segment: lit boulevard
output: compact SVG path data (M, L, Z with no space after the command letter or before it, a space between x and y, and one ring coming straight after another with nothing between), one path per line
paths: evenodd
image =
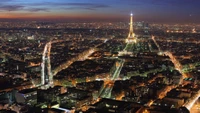
M199 99L200 95L200 91L198 91L194 96L189 99L190 100L186 102L183 106L185 106L188 110L192 110L191 109L194 105L197 100Z
M183 81L183 79L187 78L189 76L183 72L182 73L183 67L180 63L174 56L173 54L172 56L172 53L168 51L164 52L161 51L160 47L156 41L154 36L152 36L152 39L159 50L159 53L163 54L169 57L171 61L174 65L176 70L178 70L182 75L181 79L180 80L179 85L181 85ZM158 94L158 99L161 99L165 97L167 93L173 89L174 89L178 86L176 85L170 85L168 86L167 86L163 89L164 90L159 93L161 94ZM189 99L191 100L184 105L185 106L190 110L191 108L199 97L200 95L198 92L192 99ZM145 104L149 107L153 104L155 100L151 100ZM140 109L140 112L145 113L147 112L145 108L144 107Z
M69 67L72 63L76 61L83 60L87 59L88 57L89 56L97 50L96 47L97 47L100 45L102 44L100 44L95 47L91 48L90 49L85 51L81 53L77 56L74 58L72 58L68 60L54 69L55 70L52 70L53 75L55 75L59 72Z
M113 74L111 72L111 75L108 79L109 82L108 83L106 79L106 83L105 81L99 92L99 97L106 98L110 98L111 96L111 92L115 81L119 76L122 68L125 61L120 59L120 61L117 61L116 65L116 69Z

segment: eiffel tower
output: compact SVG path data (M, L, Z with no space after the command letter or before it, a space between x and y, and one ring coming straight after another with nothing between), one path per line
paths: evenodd
M130 27L128 36L125 41L127 43L132 43L132 42L136 43L137 39L136 40L135 33L133 31L133 15L131 12L130 17Z

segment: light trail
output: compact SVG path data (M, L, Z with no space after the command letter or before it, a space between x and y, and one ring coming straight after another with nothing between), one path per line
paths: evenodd
M161 74L157 74L156 76L149 80L148 81L147 83L151 84L153 82L158 78L163 77Z
M45 83L45 65L46 57L45 59L48 46L48 43L47 43L44 48L42 56L41 70L41 85L44 85Z
M132 51L134 44L135 43L127 43L126 46L123 51L128 51L128 52Z
M149 107L153 104L155 100L150 100L146 105Z
M113 74L109 77L110 82L107 83L105 80L104 83L101 88L98 95L100 95L98 97L106 98L110 98L112 89L113 89L113 84L114 86L115 81L119 76L122 68L124 64L125 60L122 60L120 59L119 63L117 63L116 69Z
M98 50L97 47L103 44L104 43L101 43L97 45L96 46L89 49L81 53L77 56L73 58L72 58L69 60L63 63L57 67L52 71L53 75L53 76L58 75L56 74L63 70L68 68L72 63L76 61L80 61L81 60L82 61L87 59L90 55Z
M48 47L47 60L47 65L49 78L49 85L52 86L53 86L53 77L51 67L51 62L50 58L51 52L51 48L52 46L50 41L48 44L49 46Z
M180 83L184 78L188 77L188 75L182 72L183 68L183 66L181 64L175 57L172 53L168 51L164 52L161 51L163 50L161 50L159 45L156 41L154 36L152 36L152 39L159 50L159 52L163 53L164 54L169 57L172 62L174 65L176 70L180 72L182 75L182 77Z
M117 68L113 75L111 79L112 81L118 78L122 68L124 64L125 60L120 60L119 64L118 62L117 65L118 63Z
M49 77L49 82L48 80L49 84L47 85L53 85L53 78L51 70L50 58L51 50L51 41L49 42L45 45L44 50L42 55L42 59L41 68L42 66L41 71L41 85L45 85L45 67L46 65L45 64L47 63L47 73Z
M152 38L152 39L156 45L159 50L159 52L163 53L164 54L169 57L171 61L174 65L176 70L180 72L182 76L180 81L179 84L181 84L184 78L188 77L187 76L186 74L182 72L183 67L180 63L175 57L172 53L167 51L168 52L162 52L159 46L154 37L153 35ZM161 99L165 97L168 92L177 87L177 85L173 85L169 86L166 86L160 94L158 94L158 98ZM153 104L155 100L151 100L145 104L149 107ZM147 109L142 108L144 109L139 110L143 113L147 112L145 110ZM192 102L190 103L194 103L196 102Z
M116 100L123 100L121 99L125 96L125 92L123 90L116 98Z
M159 99L163 99L166 95L166 94L172 90L173 89L177 87L176 85L172 85L170 86L166 86L163 90L163 92L162 90L158 96Z
M52 107L59 110L65 111L65 113L72 113L72 110L70 110L63 108L59 107L55 106L57 107Z
M85 51L81 53L76 57L72 58L71 59L67 61L55 68L52 72L53 72L53 76L58 75L56 74L63 70L68 68L70 65L76 61L82 61L87 59L88 57L89 56L96 51L98 50L95 48L90 48L90 49Z
M41 63L37 63L31 62L30 63L28 67L39 66L41 66Z
M174 57L172 53L167 51L168 52L164 52L165 55L169 56L170 59L174 65L176 70L180 72L182 75L180 82L183 82L181 81L189 76L182 71L183 69L183 67L180 63L175 57L175 55Z
M159 51L160 53L161 51L160 47L156 41L154 36L152 36L152 39L157 47Z
M150 52L153 52L153 49L150 43L148 43L149 48Z
M197 100L198 100L200 96L200 92L199 90L197 94L196 94L191 98L189 98L191 99L182 106L185 106L188 110L192 110L191 109Z
M105 43L109 40L107 39L105 39L104 42Z
M189 40L183 40L185 41L181 40L169 39L158 39L159 41L164 42L170 42L183 43L188 43L199 44L200 42L200 41L195 41L197 40L193 41Z
M158 99L161 99L165 97L168 92L177 87L178 86L173 85L172 86L168 86L163 89L164 90L160 92L162 93L158 94ZM148 107L150 107L155 101L156 100L151 100L147 102L146 105ZM147 112L145 108L141 108L140 111L140 113L146 113Z

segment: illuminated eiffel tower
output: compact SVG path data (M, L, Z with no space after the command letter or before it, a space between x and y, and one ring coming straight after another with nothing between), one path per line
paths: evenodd
M131 12L130 17L130 27L128 36L125 41L127 43L132 43L132 42L136 43L137 39L136 40L135 33L133 31L133 15Z
M130 27L128 36L125 40L126 44L125 49L124 47L123 51L119 51L118 54L119 56L130 55L130 56L134 54L133 52L134 52L137 47L137 45L140 43L137 43L137 37L136 37L134 32L133 31L133 15L131 12L130 17Z

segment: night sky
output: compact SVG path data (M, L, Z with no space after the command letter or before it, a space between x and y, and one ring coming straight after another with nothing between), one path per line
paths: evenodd
M134 14L134 19L137 21L142 21L160 23L200 23L200 0L0 0L0 19L22 19L55 20L79 21L125 21L130 18L127 18L131 12Z

